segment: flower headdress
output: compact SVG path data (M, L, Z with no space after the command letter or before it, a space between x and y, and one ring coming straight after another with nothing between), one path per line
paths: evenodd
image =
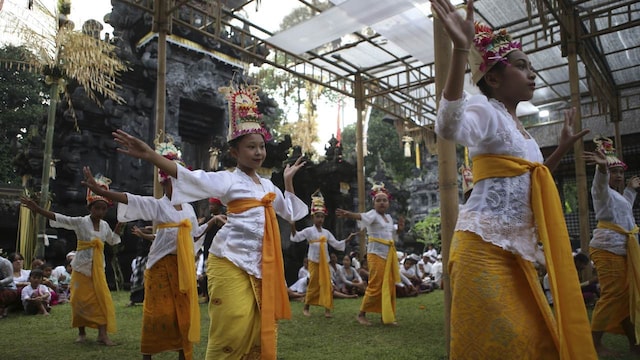
M600 136L593 139L597 146L596 151L601 151L605 154L607 162L607 167L610 168L617 167L621 167L625 170L627 169L627 165L617 157L613 142L610 138Z
M156 152L164 157L177 163L185 167L187 166L182 159L182 155L180 150L175 146L173 137L166 135L166 141L160 143L160 138L161 134L158 134L154 141L155 149ZM169 175L165 172L159 168L158 173L158 180L161 184L168 179Z
M473 176L472 169L465 164L464 164L458 169L462 177L462 188L463 194L466 194L467 192L472 190L474 185L473 180Z
M227 141L231 141L241 136L248 134L261 134L265 141L271 140L271 136L261 120L262 116L259 112L257 104L260 100L257 94L260 89L258 85L240 85L237 89L232 82L229 87L220 87L219 90L225 97L228 101L229 124L229 128Z
M508 65L506 57L509 53L515 50L522 50L522 46L520 42L512 40L511 36L507 32L505 28L494 32L492 28L485 24L479 22L475 22L475 35L473 41L473 45L470 52L469 63L472 75L473 84L477 84L482 78L496 63L501 62Z
M112 206L113 202L105 197L98 195L91 190L92 189L87 188L87 193L86 197L87 205L88 207L97 201L104 201L107 205ZM94 178L98 186L106 190L109 190L109 185L112 181L108 178L100 174L96 174Z
M370 194L374 199L379 195L385 195L390 200L392 199L391 195L385 187L384 183L380 182L378 183L374 183L371 190Z
M311 196L311 203L310 212L312 215L318 213L322 213L326 215L328 214L323 195L318 188Z

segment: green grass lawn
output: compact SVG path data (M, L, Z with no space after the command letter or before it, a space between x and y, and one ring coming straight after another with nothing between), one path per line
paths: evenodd
M415 297L398 299L397 308L398 327L382 326L379 314L368 314L374 326L368 327L360 326L355 319L362 299L340 299L335 301L334 318L324 319L322 308L312 307L312 317L302 316L302 302L292 302L292 320L280 322L278 336L278 358L286 360L343 359L406 359L437 360L446 358L443 321L443 291L436 292ZM129 292L112 292L116 310L118 332L110 337L120 345L113 347L106 347L96 344L97 330L87 329L89 342L82 344L73 344L78 330L70 328L70 308L68 304L55 306L50 317L24 315L14 312L8 318L0 320L0 360L32 359L45 360L82 359L99 360L108 359L119 360L140 359L139 345L142 311L142 306L124 307L128 300ZM207 306L203 304L201 308L202 341L194 348L194 359L204 359L208 326ZM625 352L627 348L626 340L621 336L605 335L606 346ZM177 353L158 354L154 359L177 359Z

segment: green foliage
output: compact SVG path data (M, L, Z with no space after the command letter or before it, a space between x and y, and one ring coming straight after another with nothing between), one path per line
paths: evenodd
M576 183L564 182L562 191L563 191L564 206L564 210L565 214L570 214L574 212L574 208L576 211L578 208L577 192Z
M415 167L413 158L405 158L404 153L400 139L396 130L391 124L383 121L384 115L381 111L374 109L371 113L368 124L367 137L367 144L368 154L365 159L365 163L367 175L375 170L378 159L378 155L387 165L392 172L391 175L397 183L401 183L411 176L412 171Z
M347 161L355 165L356 161L356 124L351 124L346 126L342 129L341 136L341 142L343 158Z
M416 235L417 241L426 245L429 244L434 244L434 247L439 248L441 247L440 229L441 228L440 209L438 208L433 208L425 218L414 225L412 230Z
M18 62L26 63L30 61L31 53L25 48L8 45L0 49L0 110L0 183L20 184L20 180L13 167L12 161L15 156L16 149L29 127L35 124L41 124L46 110L46 103L48 91L42 81L41 76L18 66Z

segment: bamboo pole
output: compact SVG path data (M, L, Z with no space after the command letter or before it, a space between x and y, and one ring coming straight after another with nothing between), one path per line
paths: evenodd
M450 348L450 329L451 293L448 269L449 249L458 213L458 204L459 198L458 194L456 154L455 143L438 137L437 141L438 157L438 170L440 197L442 254L443 260L443 282L445 299L444 306L445 348L448 355ZM451 53L451 42L439 19L434 17L434 40L436 84L436 98L440 100L449 69Z
M587 180L585 162L583 158L584 148L584 141L580 140L574 143L574 159L576 182L576 186L578 201L581 252L587 253L588 246L590 239L589 206L588 201L589 190L587 186ZM575 37L578 32L574 21L575 17L571 16L567 16L569 23L572 24L571 28L576 30L571 34L567 34L568 41L567 47L569 74L572 107L576 109L573 126L574 134L582 130L582 122L580 96L579 77L577 55L577 40ZM590 274L584 274L590 277Z
M357 161L356 165L357 175L358 197L358 212L363 213L365 212L366 199L365 194L364 167L364 153L363 144L364 134L363 134L365 110L364 101L364 89L362 85L362 77L360 73L356 73L354 82L355 88L355 106L357 111L356 134L356 143ZM363 232L359 232L359 252L361 260L365 253L365 237Z
M166 61L167 45L166 38L170 28L171 14L167 12L168 0L160 0L155 3L156 7L154 17L154 28L158 33L158 60L156 86L155 129L155 134L160 142L164 142L165 130L166 98ZM154 197L159 198L163 197L163 190L157 177L158 169L154 165L153 188Z

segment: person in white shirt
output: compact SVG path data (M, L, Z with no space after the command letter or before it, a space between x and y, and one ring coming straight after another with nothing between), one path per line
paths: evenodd
M640 185L640 177L633 176L625 187L624 175L627 165L617 158L612 140L607 138L595 138L597 148L595 152L585 152L584 159L590 164L597 164L591 190L595 213L598 223L589 245L589 253L598 273L601 295L592 314L591 329L597 352L603 356L611 356L616 354L602 344L602 338L605 332L624 333L627 337L632 354L640 355L640 347L637 336L640 332L640 318L633 324L631 315L638 313L640 305L637 301L640 291L640 279L631 274L640 274L640 250L638 246L638 227L635 221L632 208Z
M104 244L115 245L121 243L120 232L123 224L118 223L113 231L104 219L111 201L89 190L87 190L87 205L90 215L77 217L73 217L55 213L40 207L34 200L25 197L21 198L21 203L25 206L50 220L50 226L58 228L64 228L75 232L77 239L77 245L76 254L71 264L73 269L70 286L72 314L72 326L78 328L78 335L76 342L81 343L86 341L86 327L97 328L98 334L97 343L109 346L116 345L107 335L116 331L115 309L109 288L106 281L104 254ZM101 187L107 189L111 180L100 176L97 180Z
M34 269L30 272L29 279L30 284L24 287L21 293L21 297L25 313L32 315L39 314L47 316L49 315L50 308L49 303L51 299L51 293L48 287L42 283L43 277L43 271L40 269Z
M442 255L438 254L436 258L436 260L431 267L431 274L433 277L433 282L437 288L441 289L443 288L442 283L443 270Z
M308 227L300 231L296 231L295 223L291 223L291 235L290 240L293 242L301 242L306 240L309 244L307 257L308 261L309 281L306 292L305 303L303 310L304 316L310 316L310 305L321 306L325 308L325 318L332 318L331 311L333 308L333 287L331 282L332 276L332 272L329 265L330 257L328 246L340 251L344 251L346 242L355 234L350 234L348 238L338 241L330 231L322 227L324 222L327 211L322 194L318 190L312 195L310 212L313 220L313 226ZM340 289L342 284L335 284Z

